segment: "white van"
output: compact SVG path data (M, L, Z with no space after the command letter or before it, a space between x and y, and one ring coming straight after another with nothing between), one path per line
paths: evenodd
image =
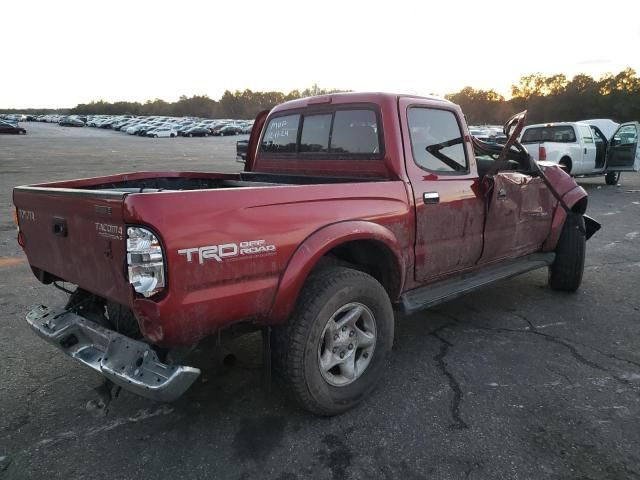
M581 122L561 122L525 126L520 141L537 161L549 161L560 165L573 176L590 176L605 175L606 184L617 185L622 171L640 171L640 152L638 148L638 140L640 129L638 122L632 122L619 125L611 136L605 135L598 125Z

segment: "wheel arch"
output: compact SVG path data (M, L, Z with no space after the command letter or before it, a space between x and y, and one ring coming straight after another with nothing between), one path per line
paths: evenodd
M558 165L562 165L563 163L566 165L568 169L566 173L570 174L573 170L573 165L571 157L566 153L558 160Z
M398 240L391 230L379 224L366 221L345 221L326 226L314 232L300 244L290 259L281 277L269 315L269 323L277 324L284 323L293 311L299 294L305 282L315 269L320 268L324 265L344 265L369 273L381 283L393 301L399 297L405 278L405 265Z
M553 216L550 233L543 246L543 251L551 251L555 250L559 238L565 221L567 217L567 213L561 205L557 205ZM564 202L571 212L583 215L586 213L588 202L588 193L581 187L576 185L573 189L569 190L562 198Z

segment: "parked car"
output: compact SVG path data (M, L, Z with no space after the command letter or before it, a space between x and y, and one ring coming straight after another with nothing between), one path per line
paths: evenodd
M27 134L26 129L20 127L16 124L11 123L7 121L0 120L0 133L11 134Z
M571 176L605 176L606 184L613 185L618 183L622 171L640 171L640 156L636 156L639 127L638 122L632 122L619 125L611 137L606 136L598 126L579 122L559 122L526 126L522 133L521 143L526 146L531 154L536 160L556 163L566 170Z
M81 127L85 127L85 123L81 120L76 118L68 117L64 117L58 124L61 126Z
M177 136L176 130L170 127L158 127L147 132L146 135L147 136L155 138L172 138Z
M523 114L507 122L507 146L472 141L461 108L445 100L389 94L346 93L290 101L258 116L250 138L244 173L144 172L16 187L12 198L17 209L18 239L37 279L44 283L65 281L78 286L63 308L35 307L27 316L27 323L45 340L122 388L158 400L174 400L197 379L200 369L171 362L170 348L194 343L234 326L262 329L265 355L298 403L311 412L328 416L344 412L370 397L384 370L394 340L394 304L408 313L439 304L496 281L539 268L548 268L551 289L577 291L583 275L586 241L600 226L586 215L587 193L557 165L536 163L516 140L524 122ZM477 161L474 148L488 157Z
M206 127L195 126L181 132L179 133L183 136L188 137L207 137L211 134L211 130Z
M232 125L228 125L226 126L221 127L223 128L216 129L212 131L212 135L217 136L222 136L237 135L242 134L242 129L236 126Z

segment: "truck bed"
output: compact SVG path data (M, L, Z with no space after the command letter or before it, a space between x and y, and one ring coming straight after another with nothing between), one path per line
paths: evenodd
M406 188L402 181L385 179L255 173L142 172L138 173L15 187L14 197L24 249L34 273L44 283L60 280L69 282L110 301L132 308L138 317L150 319L141 325L143 333L156 342L182 343L211 333L222 323L263 316L269 311L281 274L295 250L305 239L320 227L350 219L370 219L397 229L408 242L412 242L412 231L408 225L402 226L399 220L407 221L408 203ZM163 246L167 288L150 299L140 298L129 283L127 273L127 230L128 226L140 226L155 233ZM266 254L201 262L185 257L184 250L229 245L242 245L251 241L274 247ZM176 307L159 309L158 305L168 303ZM156 318L160 310L165 313L163 318Z

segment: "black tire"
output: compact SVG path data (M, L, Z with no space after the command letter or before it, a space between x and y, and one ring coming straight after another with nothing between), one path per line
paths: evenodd
M605 181L607 185L616 185L620 182L619 181L621 174L621 172L617 171L619 172L610 172L606 173L605 177Z
M189 137L193 137L193 134L191 133L188 134Z
M586 249L585 224L583 216L579 214L570 213L565 221L556 249L556 258L553 264L549 268L549 284L552 289L561 291L574 292L578 289L581 283L583 275Z
M293 315L287 324L274 329L272 339L273 369L277 377L284 382L285 387L301 407L315 414L327 416L337 415L354 407L368 397L375 388L382 373L393 342L394 328L394 317L390 300L383 286L367 273L343 267L327 267L312 275L305 284L300 295ZM371 314L368 320L375 323L375 343L368 363L350 384L335 386L327 381L319 366L320 351L326 338L322 336L329 321L340 309L353 304L365 306ZM362 353L357 345L352 354L348 353L348 357L354 357L354 362L369 358L367 353ZM350 337L352 332L346 332Z

